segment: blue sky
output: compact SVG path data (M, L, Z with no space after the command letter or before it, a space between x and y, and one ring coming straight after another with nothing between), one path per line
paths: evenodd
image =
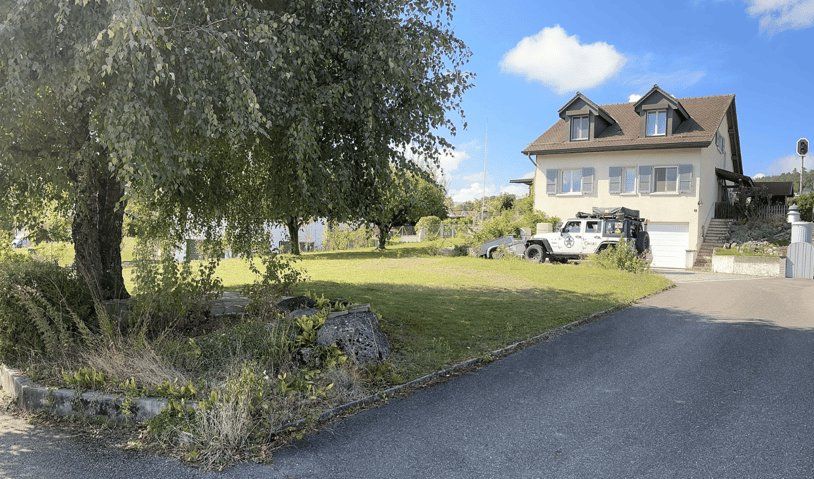
M579 89L599 104L627 102L631 95L645 93L655 82L677 97L736 93L745 172L771 174L789 170L800 161L793 156L795 141L802 136L812 137L814 65L814 0L699 0L647 2L635 1L592 2L523 0L458 0L453 29L473 50L469 70L477 74L474 88L468 92L463 102L469 127L453 139L457 152L443 159L450 194L458 201L480 197L483 189L482 170L484 139L488 123L488 193L524 191L507 183L510 178L522 177L534 168L520 151L557 119L557 110Z

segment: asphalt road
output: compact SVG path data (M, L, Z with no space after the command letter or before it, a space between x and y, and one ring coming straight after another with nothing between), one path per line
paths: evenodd
M278 452L272 466L242 464L214 477L243 478L398 478L549 477L807 478L814 477L814 282L762 279L743 281L717 276L677 275L672 278L682 284L641 304L494 363L478 371L338 422L316 435ZM51 430L34 428L7 416L0 416L0 477L119 478L165 478L210 477L169 460L110 449Z

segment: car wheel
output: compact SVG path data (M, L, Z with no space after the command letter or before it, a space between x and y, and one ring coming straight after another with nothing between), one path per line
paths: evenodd
M501 250L496 248L491 251L490 250L489 258L494 259L502 259L504 256L504 252Z
M649 235L646 231L642 231L638 233L636 238L635 245L637 253L641 255L649 251L650 249L650 242Z
M533 244L528 246L524 252L524 259L525 259L531 262L536 262L540 263L544 262L546 257L546 253L542 246L537 244Z

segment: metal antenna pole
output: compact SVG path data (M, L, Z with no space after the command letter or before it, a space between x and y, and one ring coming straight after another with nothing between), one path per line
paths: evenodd
M486 127L484 143L483 170L482 181L483 181L482 188L483 189L482 194L481 223L483 223L485 219L485 210L486 194L487 168L488 146L488 119L486 122Z
M803 194L804 178L804 170L805 172L804 163L805 155L801 155L801 168L800 175L799 194L801 195Z

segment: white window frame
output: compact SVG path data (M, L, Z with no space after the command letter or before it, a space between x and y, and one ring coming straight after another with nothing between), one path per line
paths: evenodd
M657 166L653 166L651 184L651 195L679 195L679 182L680 178L678 165L659 165ZM675 169L676 173L676 178L674 182L674 190L670 191L656 191L657 183L656 176L657 178L656 170L660 169Z
M637 191L638 181L638 166L627 166L625 167L621 167L620 190L620 195L636 195L638 190ZM626 172L630 170L633 172L633 185L631 191L625 191L626 177Z
M655 137L666 136L667 122L667 110L651 110L646 112L645 119L645 135L648 137ZM656 132L651 134L649 130L649 121L650 115L656 115ZM662 125L659 121L659 115L664 114L664 122L663 124L664 130L660 132L658 128Z
M578 116L574 116L570 118L570 137L571 141L585 141L589 140L590 132L590 120L589 115L582 115ZM575 121L581 121L586 120L586 127L584 131L584 137L579 137L575 136Z
M559 174L560 186L559 194L564 195L582 195L582 168L574 168L570 169L562 169ZM563 189L566 183L565 178L566 174L568 174L569 178L570 191L566 191ZM578 181L574 183L574 173L578 173ZM576 191L575 188L579 188Z
M716 141L715 141L718 152L724 155L726 146L724 134L723 136L720 132L721 131L717 131L716 134Z

